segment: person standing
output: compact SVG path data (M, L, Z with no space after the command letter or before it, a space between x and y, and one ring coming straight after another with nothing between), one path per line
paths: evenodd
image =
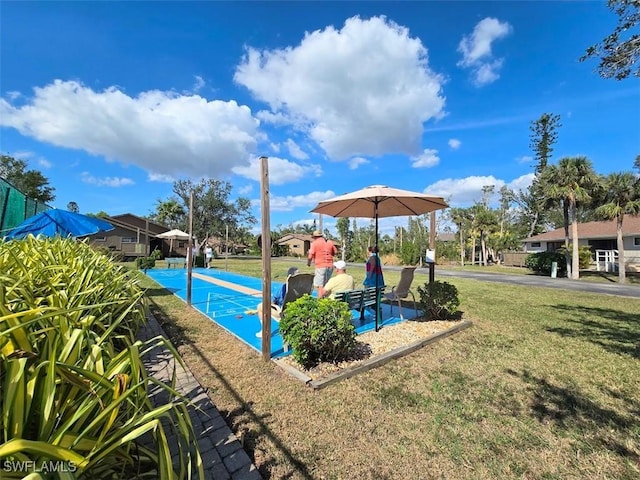
M205 266L206 268L210 268L210 263L212 259L213 255L213 250L212 248L208 243L205 249Z
M366 263L366 276L363 285L366 287L381 287L385 285L383 275L380 259L378 253L379 251L377 246L368 246L368 259Z
M332 276L334 257L337 253L337 249L334 243L330 240L326 240L321 231L317 230L311 235L314 239L309 250L308 255L307 266L310 266L313 260L315 266L314 287L318 290L326 284Z

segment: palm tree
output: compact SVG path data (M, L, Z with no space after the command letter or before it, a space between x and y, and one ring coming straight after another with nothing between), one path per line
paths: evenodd
M550 166L543 173L545 180L545 198L553 202L560 201L563 207L565 228L565 245L568 246L569 220L571 223L571 236L573 240L572 258L570 266L570 278L579 279L579 250L577 205L590 200L593 191L597 184L597 177L590 160L583 156L578 157L566 157L560 160L558 165Z
M620 283L625 283L626 274L625 271L625 260L624 247L622 233L623 220L625 214L636 215L640 213L640 183L632 172L623 172L619 173L613 173L605 177L603 184L604 188L603 204L596 209L596 214L600 217L609 220L616 220L617 230L618 268Z
M175 197L172 197L167 200L158 200L156 204L156 212L152 215L158 223L166 225L170 228L177 228L179 224L183 221L187 213L182 205Z
M460 262L461 266L464 266L465 252L465 236L464 232L466 228L468 221L468 215L466 210L462 208L455 207L450 209L449 214L452 222L456 225L458 232L459 236L460 248Z

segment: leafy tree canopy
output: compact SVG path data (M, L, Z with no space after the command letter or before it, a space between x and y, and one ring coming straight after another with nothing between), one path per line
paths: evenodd
M618 24L614 31L600 42L589 47L580 59L582 61L592 57L600 57L600 62L598 68L599 75L604 78L613 78L620 80L627 78L631 74L640 78L640 35L637 31L637 27L640 20L640 2L636 0L609 0L608 5L619 17ZM635 29L636 33L632 33Z
M46 203L50 202L55 199L54 188L49 185L49 180L40 171L34 170L27 170L27 162L5 155L0 155L0 177L4 178L28 197Z

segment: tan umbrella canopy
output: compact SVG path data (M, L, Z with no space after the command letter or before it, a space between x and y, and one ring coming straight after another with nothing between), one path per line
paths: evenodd
M170 248L169 253L171 256L173 241L176 240L189 240L190 238L189 234L182 231L178 229L174 229L163 233L156 235L157 238L168 239L170 240Z
M375 219L375 242L378 246L378 219L386 217L419 215L449 207L443 198L416 192L398 189L380 185L373 185L354 192L345 194L319 203L311 212L324 214L334 217L355 217ZM378 305L376 305L376 332L378 329Z

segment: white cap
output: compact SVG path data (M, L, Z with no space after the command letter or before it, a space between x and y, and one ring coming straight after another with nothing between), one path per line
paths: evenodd
M336 269L343 270L346 268L346 262L342 260L339 260L334 263L334 266Z

